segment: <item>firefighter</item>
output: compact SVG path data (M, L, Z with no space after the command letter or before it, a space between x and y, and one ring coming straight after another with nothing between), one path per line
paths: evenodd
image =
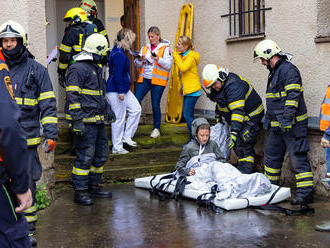
M229 149L233 148L238 158L237 168L243 173L248 174L252 173L256 171L254 164L255 156L254 146L256 143L258 132L261 126L261 120L264 114L264 109L261 98L248 81L242 77L225 69L213 64L209 64L204 67L203 72L204 86L211 89L209 97L212 101L216 102L216 119L221 120L223 116L226 121L231 127Z
M29 164L32 160L30 155L33 155L27 152L26 140L22 129L18 122L19 114L19 109L15 102L13 94L7 65L0 58L0 135L0 196L0 247L6 248L13 247L23 248L27 247L31 247L28 235L28 225L22 211L28 209L32 204L32 194L29 188L30 176L28 168Z
M73 56L76 55L82 51L82 48L87 37L93 33L97 33L97 29L96 25L89 23L88 18L86 13L83 9L79 8L72 8L65 13L64 20L68 25L67 27L59 49L59 57L58 70L59 82L62 87L65 87L65 76L67 68L74 62Z
M103 171L103 167L108 157L109 153L108 140L104 123L107 112L107 102L105 96L105 81L102 77L102 68L97 65L102 59L103 55L108 49L108 43L105 37L100 34L96 33L91 35L87 38L82 52L76 56L76 62L69 67L67 76L66 97L66 116L73 134L73 142L76 149L76 157L72 171L72 180L75 191L74 198L74 202L81 205L93 205L92 197L107 198L112 198L111 192L105 191L100 187L101 179Z
M6 62L9 66L15 100L19 106L21 111L20 123L26 133L27 143L30 152L33 153L34 160L31 169L32 180L31 185L31 189L35 203L36 182L41 178L42 169L37 150L38 145L41 143L40 130L40 124L42 125L44 138L43 147L46 153L55 149L58 130L57 128L56 105L56 100L52 85L46 68L37 62L27 48L27 34L21 25L13 21L8 21L0 26L0 43ZM30 236L31 240L35 245L36 241L33 235L35 232L35 226L37 219L37 209L35 204L24 213L30 226Z
M262 64L267 67L270 72L268 78L266 94L266 102L267 110L264 125L268 131L265 146L265 162L264 167L266 175L273 184L279 184L283 160L286 150L288 150L296 177L296 195L290 204L298 205L310 202L312 200L313 184L313 177L307 155L309 149L309 145L307 139L307 131L308 119L306 105L304 99L302 81L298 68L289 61L293 56L282 52L279 46L273 40L263 40L254 48L254 59L260 59Z
M80 7L80 8L84 9L88 17L88 18L92 23L96 25L98 33L102 34L106 38L108 42L108 46L110 47L109 39L107 33L107 32L101 20L97 18L98 13L96 3L93 1L95 0L81 0Z

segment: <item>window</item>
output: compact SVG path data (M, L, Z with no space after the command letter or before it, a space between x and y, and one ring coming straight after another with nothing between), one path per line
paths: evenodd
M272 8L265 8L265 0L229 0L229 13L220 17L228 17L229 21L229 37L243 37L260 35L265 33L265 11Z

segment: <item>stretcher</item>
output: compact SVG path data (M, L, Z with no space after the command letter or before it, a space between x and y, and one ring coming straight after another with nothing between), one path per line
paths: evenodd
M242 209L246 208L250 206L261 206L267 204L265 203L272 204L278 203L287 199L291 197L290 188L284 187L280 187L272 184L272 190L268 193L257 196L244 198L234 198L222 200L215 198L212 201L214 205L223 209L228 210L233 210ZM145 189L152 189L152 187L158 183L160 179L169 174L164 174L162 175L158 175L154 177L151 176L147 177L139 178L135 179L134 183L135 187ZM185 189L182 194L182 196L191 199L197 199L199 195L211 193L205 191L189 190ZM176 180L169 181L172 179L162 179L162 183L166 183L171 182L164 188L164 192L171 193L175 190ZM277 190L276 194L273 193Z
M175 63L173 63L171 72L169 88L167 101L166 112L165 116L166 122L174 123L178 123L181 121L182 113L183 101L183 97L180 92L181 90L181 81L179 69ZM193 9L193 4L184 4L181 9L176 36L174 47L174 50L177 51L176 45L177 47L178 38L183 35L187 36L192 39Z

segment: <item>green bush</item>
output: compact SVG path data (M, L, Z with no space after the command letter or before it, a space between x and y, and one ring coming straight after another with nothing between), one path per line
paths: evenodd
M48 195L47 189L45 183L42 183L37 186L36 195L36 206L38 210L44 209L45 208L51 204L51 199Z

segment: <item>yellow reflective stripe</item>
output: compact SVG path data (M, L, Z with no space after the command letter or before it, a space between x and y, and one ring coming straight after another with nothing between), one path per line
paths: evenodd
M279 127L280 125L281 124L277 121L271 121L270 125L271 123L271 127Z
M247 82L249 86L249 89L245 96L245 100L247 100L247 99L251 93L253 89L253 87Z
M230 110L233 110L237 108L244 107L245 105L245 100L237 100L239 101L235 101L229 104L228 106Z
M81 51L81 46L79 45L75 45L74 44L73 49L77 52Z
M32 213L37 211L37 208L35 204L34 205L25 210L24 213Z
M99 33L105 36L107 35L107 34L106 30L102 30L104 31L100 31Z
M43 100L50 98L55 98L55 96L54 91L48 91L46 92L40 93L38 100L40 101Z
M229 112L230 111L227 107L221 108L219 104L217 104L217 109L222 112Z
M270 173L275 174L279 174L281 171L281 169L277 169L271 168L265 165L264 166L264 170Z
M56 117L45 117L41 119L42 126L43 125L48 124L57 124L58 120L58 118Z
M104 167L103 166L98 168L93 166L91 166L90 172L96 173L100 174L103 173Z
M285 86L284 87L285 91L291 90L294 89L301 90L301 85L299 84L289 84Z
M299 122L304 120L308 118L308 117L307 113L304 114L296 117L296 120Z
M253 111L249 114L248 113L249 117L252 117L261 113L264 109L264 107L262 103L257 109Z
M37 145L37 144L41 143L41 137L36 137L38 138L28 138L27 141L27 145L29 146L33 145Z
M28 223L35 222L39 219L38 218L37 215L29 216L30 215L25 215L26 220Z
M66 64L59 62L58 67L58 68L63 69L67 69L68 68L68 64Z
M59 50L61 50L65 52L70 53L72 49L72 47L64 45L65 44L61 44L59 48Z
M102 115L95 115L97 116L87 118L83 118L83 122L96 122L102 120L100 121L104 121L104 116Z
M243 122L244 120L244 116L237 114L232 114L231 119L233 121Z
M313 177L313 176L312 172L304 172L306 173L302 173L298 174L295 176L297 180L300 179L309 177Z
M271 176L266 173L264 173L269 180L272 181L276 181L280 180L280 176Z
M66 119L68 120L72 120L72 119L71 115L67 114L66 115Z
M253 156L249 156L241 159L238 159L239 163L241 161L251 162L249 163L254 163L254 157Z
M298 102L293 100L287 100L286 99L285 106L291 106L298 107Z
M77 168L74 166L73 165L72 174L74 174L80 176L85 176L83 175L87 176L88 175L90 170L85 170Z
M94 90L86 89L82 89L81 93L83 94L90 95L103 95L103 91L101 90Z
M76 91L80 93L81 93L81 88L78 86L70 85L72 86L67 86L66 89L66 91Z
M24 105L33 106L38 104L38 100L36 99L25 98L15 97L15 100L18 105Z
M69 110L78 109L82 108L81 107L81 104L80 103L76 103L74 104L70 104L69 106Z
M287 95L288 94L284 91L280 92L279 94L279 92L275 93L266 93L266 98L275 98L286 97Z
M313 181L304 181L300 182L297 182L296 184L297 188L304 187L314 186L313 185Z

